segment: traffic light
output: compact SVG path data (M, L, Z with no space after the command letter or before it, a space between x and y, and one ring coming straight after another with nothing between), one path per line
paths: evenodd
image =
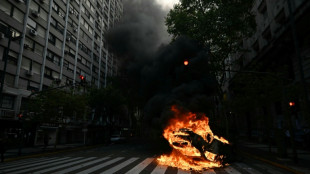
M186 67L189 63L189 61L188 60L184 60L184 64Z
M295 103L296 102L293 101L289 102L289 106L292 107L296 106L295 105Z
M86 77L82 75L79 76L79 77L81 81L80 82L80 83L83 87L86 83Z
M19 120L22 120L23 118L23 114L21 113L20 112L17 116Z
M297 103L294 101L290 101L289 104L289 109L291 114L296 115L298 111L298 103Z

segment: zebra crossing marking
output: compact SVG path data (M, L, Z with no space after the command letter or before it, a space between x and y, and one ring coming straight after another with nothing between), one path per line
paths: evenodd
M100 174L110 174L115 172L121 169L135 161L139 159L140 158L130 158L130 159L120 164L118 164L118 165L111 168L110 169L103 172Z
M16 174L28 172L43 168L48 167L52 165L52 166L64 163L64 162L68 162L82 158L83 157L79 157L77 158L71 158L64 160L56 162L50 163L51 164L40 165L36 167L33 167L21 170L22 171L13 171L13 173L11 174ZM23 168L28 167L30 166L26 166Z
M12 169L5 169L6 172L13 171L13 170L17 170L25 168L30 167L41 165L48 163L53 162L61 161L69 158L70 157L66 157L62 158L59 158L51 160L49 160L42 162L37 163L33 163L29 165L25 165L17 167L12 168L10 167Z
M95 157L46 157L35 159L27 159L27 160L9 163L5 163L0 166L0 173L12 174L29 173L35 174L42 173L64 174L72 172L79 174L86 174L94 172L104 174L108 174L115 173L128 168L127 174L136 174L142 172L146 172L145 169L153 162L155 158L147 158L140 160L143 161L135 164L137 165L127 168L140 158L138 157L133 157L125 159L125 157L116 157L112 158L109 156L101 158ZM240 174L244 172L251 174L260 174L265 173L280 174L281 172L271 166L265 165L258 163L252 165L262 169L263 170L258 170L249 166L245 163L239 162L232 165L221 168L218 172L222 172L230 174ZM163 174L169 172L168 166L164 166L158 165L154 163L155 167L151 171L147 171L153 174ZM177 172L177 174L189 174L193 172L174 168L174 172ZM209 169L205 171L202 171L202 174L216 174L215 169ZM101 171L104 169L106 171Z
M150 173L152 174L164 174L168 167L168 166L157 165L155 169Z
M34 172L33 174L36 174L43 173L51 171L62 168L76 164L86 161L92 160L93 159L97 157L89 157L91 158L87 158L72 162L61 165L56 166L51 168L46 169Z
M55 159L57 158L55 157L51 158L41 158L35 159L33 158L21 161L17 161L6 163L0 165L0 169L11 168L11 167L24 165L31 164L35 162L39 162L37 161L41 162L50 160Z
M215 174L217 173L213 170L215 169L208 169L207 171L203 171L202 174Z
M114 163L124 158L125 157L119 157L117 158L116 158L112 160L106 162L95 166L83 171L76 173L77 174L87 174L93 172L102 168L109 165Z
M130 170L131 171L126 172L126 174L135 174L139 173L155 159L153 158L146 158L146 159Z
M103 157L105 158L101 158L96 160L81 164L80 165L71 167L64 170L53 173L51 174L64 174L72 171L77 170L84 167L100 162L106 160L110 158L111 157Z

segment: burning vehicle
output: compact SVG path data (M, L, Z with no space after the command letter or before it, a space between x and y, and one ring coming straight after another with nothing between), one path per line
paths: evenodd
M210 168L219 167L223 167L223 155L219 154L219 150L218 148L220 144L230 144L225 138L214 135L209 125L209 118L202 114L197 114L190 112L183 112L179 110L176 106L172 106L171 110L172 110L175 116L174 118L170 120L168 126L164 130L163 136L168 140L169 144L173 149L170 155L161 155L157 160L160 165L167 165L172 167L176 167L185 170L192 170L201 171Z

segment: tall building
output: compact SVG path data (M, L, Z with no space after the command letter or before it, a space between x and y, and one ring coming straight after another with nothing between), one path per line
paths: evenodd
M83 75L88 83L100 87L104 87L108 76L116 75L118 62L116 57L109 53L105 37L106 31L113 26L119 21L123 11L122 0L0 0L0 56L1 60L0 64L1 80L1 106L0 119L14 119L19 113L21 107L31 93L31 91L41 91L50 86L54 83L59 86L75 84L80 82L79 76Z
M294 131L301 131L309 125L309 117L306 112L303 112L309 105L310 79L310 25L309 21L310 13L310 1L304 0L254 0L252 10L255 16L257 26L256 31L250 38L245 38L242 43L243 47L246 52L231 57L231 62L235 62L233 66L229 67L235 72L227 72L228 83L226 85L226 91L229 95L231 100L236 100L236 92L233 88L237 76L249 72L263 79L263 77L271 77L280 82L278 88L279 96L275 96L272 100L266 101L259 105L254 106L249 110L244 110L243 116L239 114L239 126L246 131L256 132L255 135L266 135L266 132L276 129L283 129L288 130L289 122L284 113L290 108L288 101L292 100L300 104L295 114L291 112L293 124L292 124ZM294 98L290 89L295 86L299 86L298 91L295 90ZM259 95L264 96L269 89L264 88L265 91L262 90ZM253 104L257 98L253 98ZM266 118L270 119L269 121L263 120ZM268 123L272 124L268 127Z

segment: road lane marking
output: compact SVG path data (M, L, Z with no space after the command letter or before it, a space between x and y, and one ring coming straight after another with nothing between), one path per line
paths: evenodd
M56 159L56 157L52 158L46 158L32 159L34 158L20 161L11 162L7 164L8 163L5 163L1 165L0 164L0 169L10 168L12 167L24 165L31 164L39 161L40 162L46 161L49 160Z
M99 164L93 167L86 170L82 171L78 173L75 174L88 174L95 171L100 169L104 167L114 163L124 158L125 157L119 157L114 159L101 164Z
M151 174L164 174L168 167L168 166L157 165L155 169L153 170Z
M74 166L70 168L68 168L64 170L62 170L51 174L63 174L68 173L75 170L91 165L108 159L111 157L103 157L105 158L101 158L96 160L81 164L77 166Z
M215 169L208 169L207 171L203 171L202 174L215 174L217 173L213 170Z
M50 160L49 160L42 162L32 164L28 165L24 165L22 166L16 167L12 169L4 170L7 172L15 170L17 170L30 167L41 165L53 162L61 161L70 158L68 157L63 157L65 158L61 158Z
M52 166L56 165L61 164L75 160L77 160L83 157L79 157L77 158L72 158L61 161L55 162L49 164L37 166L38 167L33 167L25 169L18 171L14 171L13 174L25 173L36 170L44 168L51 166ZM30 166L25 166L28 167Z
M155 159L153 158L148 158L146 159L140 163L136 166L126 173L127 174L135 174L139 173Z
M110 174L115 172L121 169L135 161L139 159L140 158L130 158L130 159L122 163L117 165L118 166L115 166L108 170L101 173L102 174Z
M97 157L91 157L89 158L83 159L69 163L63 164L64 165L59 165L54 167L42 170L34 172L33 174L45 173L46 172L52 171L57 169L62 168L76 164L86 161L92 160L93 159Z

